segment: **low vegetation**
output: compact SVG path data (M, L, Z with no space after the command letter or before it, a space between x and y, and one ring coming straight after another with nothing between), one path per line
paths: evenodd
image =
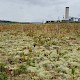
M80 80L80 23L63 23L45 24L21 24L17 23L11 24L2 24L4 23L0 24L0 80Z

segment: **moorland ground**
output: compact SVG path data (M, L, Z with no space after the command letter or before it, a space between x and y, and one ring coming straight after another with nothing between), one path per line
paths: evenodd
M80 23L61 23L43 24L29 24L11 23L0 23L0 80L80 80Z

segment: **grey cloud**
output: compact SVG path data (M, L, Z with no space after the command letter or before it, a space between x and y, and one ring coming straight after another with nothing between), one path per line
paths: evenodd
M49 20L53 20L58 19L59 16L61 20L64 14L65 7L68 6L70 7L70 16L80 17L80 11L79 13L80 8L80 4L79 6L80 0L73 0L75 1L71 0L0 0L0 19L3 19L17 21L38 21Z
M65 0L24 0L30 4L34 5L43 6L47 6L59 4L63 4L67 1Z

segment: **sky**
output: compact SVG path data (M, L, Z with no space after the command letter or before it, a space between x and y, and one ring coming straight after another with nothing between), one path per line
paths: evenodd
M70 14L68 14L72 17L80 17L80 7L79 3L80 5L80 0L0 0L0 20L8 20L12 21L27 22L42 22L48 20L53 20L62 19L64 15L65 11L65 7L70 7Z

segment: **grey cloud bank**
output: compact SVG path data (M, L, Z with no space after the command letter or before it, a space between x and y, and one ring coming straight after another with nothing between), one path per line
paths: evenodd
M54 20L58 19L58 16L61 20L64 14L64 10L66 6L69 6L70 8L70 16L80 17L80 10L79 12L80 8L80 4L79 6L80 0L73 0L75 1L71 0L0 0L0 19L5 20L17 21L21 21L25 22L28 21L26 22L39 21Z

